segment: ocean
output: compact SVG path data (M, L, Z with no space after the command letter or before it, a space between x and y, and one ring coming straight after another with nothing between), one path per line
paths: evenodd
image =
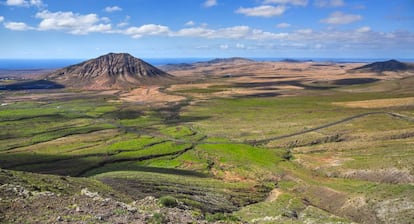
M20 70L43 69L56 69L79 63L87 59L0 59L0 70ZM307 61L311 60L315 62L329 62L350 63L354 62L369 63L378 61L382 61L391 60L388 58L378 58L374 59L360 58L249 58L258 61L279 61L287 59L294 60L303 61ZM159 66L168 64L191 63L207 61L214 59L212 58L142 58L147 62L156 66ZM405 62L414 62L414 59L396 59Z

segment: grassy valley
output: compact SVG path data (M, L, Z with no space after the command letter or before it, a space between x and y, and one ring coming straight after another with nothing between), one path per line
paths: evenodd
M126 101L122 98L126 91L60 89L48 90L0 90L0 222L10 223L35 222L48 222L110 223L117 222L167 223L206 223L210 222L233 223L412 223L414 218L414 126L413 77L411 73L394 72L389 74L346 72L359 65L347 64L318 67L310 63L249 62L237 65L225 62L203 65L193 69L175 70L171 73L185 81L169 84L155 91L163 94L181 97L170 101L153 95Z

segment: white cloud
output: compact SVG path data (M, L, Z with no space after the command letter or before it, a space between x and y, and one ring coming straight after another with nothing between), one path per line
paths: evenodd
M100 18L95 14L89 14L83 15L71 12L60 12L62 11L54 12L50 12L46 10L36 14L36 18L42 19L38 26L38 30L64 30L70 33L75 34L87 34L91 32L107 32L112 29L111 24L104 24L98 22L105 21L105 18Z
M315 44L314 47L316 49L320 49L324 48L324 45L320 44Z
M214 34L214 30L209 29L201 27L195 27L193 28L188 28L182 29L172 34L172 36L180 36L201 37L209 37L213 32Z
M91 26L86 30L88 32L86 33L95 32L106 32L111 30L112 28L111 24L99 24ZM79 30L79 32L78 33L74 32L72 33L75 34L85 34L83 30Z
M253 29L252 31L252 35L247 37L246 39L262 40L271 39L277 39L282 40L280 39L285 39L290 35L287 33L274 33L261 30L257 29Z
M166 26L159 25L153 24L146 24L139 27L131 27L127 29L124 33L134 38L139 38L143 36L152 35L167 35L170 33L170 29Z
M43 7L44 5L42 1L43 0L29 0L31 1L25 0L7 0L5 3L6 5L11 6L25 7L34 6L39 7Z
M194 26L195 24L195 22L190 20L191 21L186 22L185 25L186 26Z
M217 0L206 0L203 5L208 8L208 7L212 7L217 5Z
M245 26L237 26L233 27L224 28L216 30L215 30L202 27L198 27L182 29L174 33L172 33L172 36L182 36L197 37L212 38L210 39L217 38L241 38L245 36L249 31L249 27Z
M39 7L43 7L44 5L42 1L43 0L30 0L30 5L36 6Z
M315 6L320 7L341 7L345 5L344 1L342 0L316 0L314 3Z
M169 36L193 37L207 38L212 39L221 39L219 38L228 39L250 39L255 40L278 39L282 39L287 37L289 35L286 33L274 33L268 32L258 29L253 29L248 26L233 26L235 27L230 27L218 29L210 29L202 27L198 27L188 28L182 29L175 32L171 32Z
M287 8L286 7L281 5L279 6L261 5L263 6L259 6L251 8L246 8L240 7L237 11L236 9L236 13L243 14L247 16L269 17L270 17L283 15L282 14L286 11Z
M249 36L251 36L252 32L251 28L247 26L233 26L235 27L230 27L218 29L217 30L205 28L203 27L198 27L182 29L178 31L171 34L171 36L196 37L200 37L213 39L218 38L226 38L230 39L245 38Z
M130 24L127 22L121 22L117 24L117 27L122 27L120 28L128 26Z
M118 27L122 27L120 28L125 27L129 25L130 16L126 16L124 20L123 21L118 23L117 26Z
M119 6L109 6L105 8L105 11L110 13L113 12L118 11L122 11L122 7L121 9Z
M370 32L371 30L372 29L368 26L363 26L365 27L361 27L356 30L356 32L361 33Z
M197 46L194 48L199 49L206 49L211 48L207 45L199 45L201 46Z
M4 24L5 28L16 31L23 31L31 29L34 29L32 28L26 24L22 22L8 22Z
M287 28L291 26L291 24L287 23L280 23L275 26L278 28Z
M236 46L236 48L243 49L245 49L245 45L240 43L237 43Z
M221 50L222 49L228 49L229 47L229 45L227 44L223 44L219 46Z
M244 25L228 27L216 28L198 23L191 24L194 21L188 21L189 27L177 30L171 30L168 26L153 24L148 24L129 27L128 24L129 17L119 21L117 26L122 28L112 29L109 19L93 14L82 14L71 12L51 12L44 10L35 15L39 22L37 26L32 26L23 22L9 21L8 17L6 22L4 17L0 15L0 21L5 28L16 31L35 30L39 31L50 30L56 30L73 34L86 34L95 32L102 33L111 33L119 35L127 35L133 38L137 38L154 35L173 38L186 38L188 37L210 39L217 39L229 44L216 44L207 42L212 50L220 48L225 49L261 49L261 44L276 49L318 49L323 48L324 50L345 48L346 49L393 49L393 47L400 49L406 49L406 46L411 46L414 41L414 33L406 31L390 32L375 32L369 26L364 26L351 30L338 30L333 26L329 26L333 28L321 31L308 29L304 29L286 32L272 32ZM334 12L329 17L320 21L329 24L346 24L358 21L363 17L359 15L347 14L340 12ZM259 13L261 10L254 10L257 16L269 16L274 14ZM280 28L292 26L287 23L281 23L276 26ZM244 45L245 40L255 40L253 45L249 44L248 46ZM25 2L29 3L32 1L27 0Z
M321 22L329 24L337 25L340 24L347 24L352 23L358 21L362 19L362 16L354 14L345 14L339 11L331 13L329 17L325 19L322 19Z
M296 33L301 34L310 34L314 31L311 29L299 29L301 30L296 30Z
M30 5L29 4L26 0L7 0L6 3L6 5L11 6L22 6L26 7Z
M257 49L276 50L302 50L323 49L323 51L330 51L334 54L341 50L348 51L381 51L385 52L390 49L406 49L406 46L410 46L414 41L414 33L406 31L392 32L387 33L371 31L369 32L357 32L357 30L326 30L324 31L314 31L310 34L304 35L297 32L288 33L284 38L277 41L276 40L262 41L257 43L253 46L248 46L248 51L252 47Z
M110 18L106 17L102 17L101 20L102 21L106 23L110 23L111 22Z
M265 4L273 4L271 3L278 4L289 4L299 6L306 6L308 4L308 0L265 0L264 3Z
M250 32L250 28L247 26L233 26L233 27L218 29L220 30L216 30L212 36L211 34L211 38L221 38L223 37L233 39L242 38L247 36Z

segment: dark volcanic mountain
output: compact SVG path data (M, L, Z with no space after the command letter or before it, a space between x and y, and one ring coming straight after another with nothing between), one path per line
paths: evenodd
M391 71L405 71L413 68L412 66L406 63L403 63L396 60L389 60L388 61L380 62L376 62L372 63L353 69L355 71L378 72Z
M140 59L134 57L126 53L109 53L109 54L74 65L69 66L58 70L47 75L46 79L63 84L67 87L73 88L92 89L129 89L140 85L163 84L172 81L173 76L151 65Z

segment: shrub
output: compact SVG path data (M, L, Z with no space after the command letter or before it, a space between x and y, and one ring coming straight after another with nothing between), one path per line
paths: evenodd
M171 196L164 196L159 199L160 204L164 206L165 207L170 207L170 208L178 206L178 203L177 199Z
M234 222L239 221L241 220L237 217L233 215L224 213L215 213L213 214L207 214L205 215L205 219L209 222L225 221L229 221Z
M148 220L150 224L151 223L156 224L166 223L166 219L164 215L160 213L154 213L152 217Z
M292 159L293 157L293 156L290 149L287 149L285 153L284 153L282 157L283 157L283 159L288 161Z

